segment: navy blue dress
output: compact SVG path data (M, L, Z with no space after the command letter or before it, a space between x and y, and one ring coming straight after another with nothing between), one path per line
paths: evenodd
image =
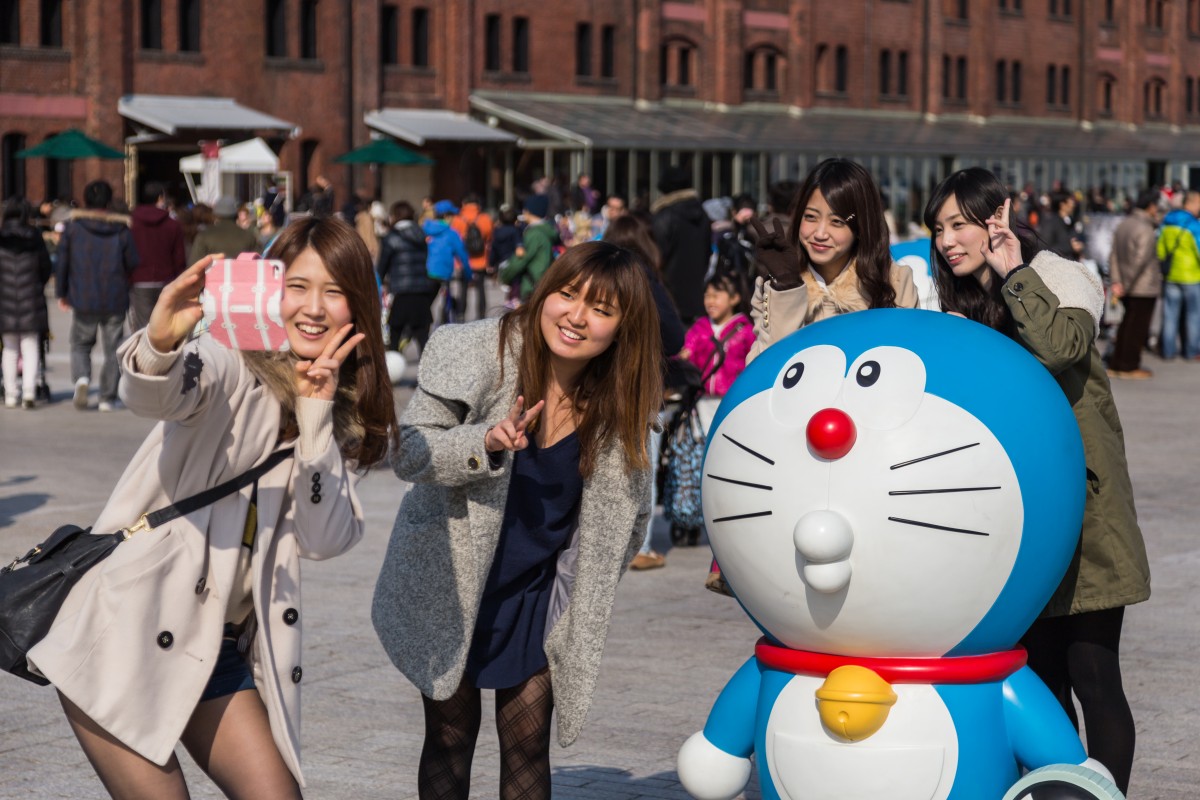
M502 526L494 559L485 585L466 666L466 678L477 688L499 689L515 687L548 665L543 646L549 602L557 571L557 558L569 541L577 518L583 483L579 471L579 444L575 433L542 450L530 436L528 447L515 453Z

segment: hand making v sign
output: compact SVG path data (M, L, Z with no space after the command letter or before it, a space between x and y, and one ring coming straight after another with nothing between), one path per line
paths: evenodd
M347 323L331 339L320 356L312 360L303 360L296 362L295 367L297 390L299 396L323 400L332 401L336 392L340 367L348 356L365 337L362 333L355 334L348 339L346 337L354 327L353 323Z
M507 416L499 423L486 431L484 444L487 452L499 452L504 450L515 451L524 449L529 443L525 432L527 428L537 417L545 405L545 400L540 401L528 410L524 411L524 396L519 396Z

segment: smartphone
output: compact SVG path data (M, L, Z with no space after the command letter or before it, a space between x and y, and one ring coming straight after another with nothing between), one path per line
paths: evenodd
M200 296L203 318L198 326L198 332L205 332L219 343L231 349L248 350L285 350L289 348L280 308L285 267L282 261L263 258L255 253L242 253L235 259L216 259L206 270L205 287Z

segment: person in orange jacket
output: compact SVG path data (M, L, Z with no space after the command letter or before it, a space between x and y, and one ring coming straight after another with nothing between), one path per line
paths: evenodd
M474 285L476 297L476 320L486 317L486 300L485 275L489 274L488 251L491 245L494 226L492 218L482 210L478 197L472 193L463 198L459 214L452 218L450 222L452 228L459 233L467 249L471 271L470 283ZM460 290L459 302L465 322L468 305L469 284L464 275Z

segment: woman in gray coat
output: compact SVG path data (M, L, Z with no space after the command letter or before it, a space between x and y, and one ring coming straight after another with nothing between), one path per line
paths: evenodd
M480 688L494 689L502 765L500 798L550 798L549 735L552 709L557 706L560 744L569 745L580 732L594 689L618 579L640 545L648 520L651 471L646 446L649 424L661 402L659 333L654 303L643 266L634 254L605 242L591 242L569 249L542 278L528 303L503 318L438 329L423 355L417 390L400 420L400 445L393 462L398 477L414 484L401 505L375 594L371 617L390 659L424 694L426 737L418 774L420 798L466 798L481 713Z

